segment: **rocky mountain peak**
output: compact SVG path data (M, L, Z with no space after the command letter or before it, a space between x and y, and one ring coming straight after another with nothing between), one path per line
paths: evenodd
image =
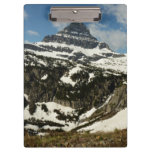
M91 35L89 30L86 26L85 24L81 23L72 23L70 24L61 31L57 33L62 34L64 34L73 36L85 38L89 38L91 40L95 40L96 42L97 39Z
M50 35L45 36L43 40L41 41L44 42L51 42L64 43L69 45L73 44L71 45L79 46L85 48L91 48L89 49L95 48L98 44L99 43L96 38L91 35L89 30L87 28L85 24L81 23L72 23L70 24L61 31L60 30L57 34L53 35L50 36Z
M61 32L65 33L74 34L79 34L87 36L90 36L90 32L87 28L83 23L71 23L71 24L64 28L65 29Z

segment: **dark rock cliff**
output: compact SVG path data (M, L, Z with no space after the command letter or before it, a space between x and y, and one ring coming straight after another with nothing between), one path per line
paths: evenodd
M83 69L83 71L75 73L71 76L72 80L77 82L75 86L74 87L69 84L66 84L60 81L60 79L64 74L69 72L69 67L75 67L70 62L66 61L68 63L64 66L58 63L58 66L53 67L53 64L55 60L52 59L52 63L51 64L51 59L44 58L45 61L49 60L50 64L49 67L45 67L41 66L42 67L34 66L25 66L24 71L24 91L29 97L31 113L33 113L35 108L34 104L37 102L51 102L53 101L65 106L68 106L77 109L81 108L85 108L87 110L92 108L93 107L98 107L102 105L106 100L110 94L114 93L116 89L123 85L123 82L126 81L126 75L122 74L118 76L111 74L107 76L103 76L104 70L97 68L96 69L91 67L91 66ZM88 81L90 72L94 72L95 76L90 82ZM40 79L47 74L47 78L44 80ZM119 98L123 98L118 96L119 97L115 98L116 102Z

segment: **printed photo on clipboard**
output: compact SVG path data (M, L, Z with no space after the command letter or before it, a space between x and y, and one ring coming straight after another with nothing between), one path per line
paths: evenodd
M29 4L24 6L24 146L27 147L127 147L127 6L122 4L113 5L109 4L99 5L65 5L35 4Z

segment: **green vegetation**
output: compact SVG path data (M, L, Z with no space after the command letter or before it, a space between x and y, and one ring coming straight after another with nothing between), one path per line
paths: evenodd
M41 109L45 111L46 112L48 112L48 109L46 105L44 104L43 103Z
M126 147L127 145L127 131L126 129L124 130L115 130L114 132L106 133L95 133L91 134L88 132L81 133L73 132L54 131L48 131L49 134L43 137L44 136L30 136L25 130L24 142L24 146L27 147Z

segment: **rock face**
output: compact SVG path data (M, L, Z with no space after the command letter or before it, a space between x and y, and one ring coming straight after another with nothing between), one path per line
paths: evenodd
M74 44L72 45L79 46L85 48L90 48L88 49L95 48L98 44L98 43L97 39L92 36L89 31L83 23L71 23L71 24L64 29L64 30L59 32L55 35L49 36L49 35L45 37L44 36L43 42L53 42L64 43L69 45ZM107 46L106 44L105 47Z
M75 61L81 63L88 63L92 61L97 61L104 58L111 57L126 57L125 55L116 53L111 50L107 44L103 42L99 42L96 38L92 36L86 26L82 23L71 23L70 25L65 28L61 31L54 35L49 35L45 36L41 43L39 42L31 44L25 44L24 47L25 50L33 50L39 52L52 52L52 57L54 57L55 54L56 56L56 58L68 59L69 60ZM55 53L53 52L58 52L57 56Z
M30 115L34 115L39 107L39 103L42 107L41 111L45 111L46 115L50 112L49 109L45 103L55 102L56 103L63 106L72 108L77 110L78 115L68 116L70 115L65 116L59 110L55 110L56 114L60 114L59 118L66 120L69 119L74 120L74 119L78 120L80 114L85 112L93 108L98 109L100 106L102 110L97 111L96 116L103 116L107 113L115 112L119 111L127 106L127 88L126 84L127 79L126 70L126 55L120 54L114 52L109 48L108 44L99 42L96 38L92 36L87 28L84 24L80 23L71 23L71 24L55 35L49 36L45 36L42 42L39 42L31 44L24 44L24 92L28 97L28 101L25 97L25 102L24 106L27 111L28 108ZM26 124L39 124L42 128L44 121L38 119L38 121L31 119L26 119ZM52 125L54 122L46 120L45 125L50 124ZM55 124L57 126L64 126L59 124Z
M38 102L44 102L53 101L58 103L62 105L71 107L75 109L84 107L87 109L89 109L95 106L96 107L102 105L105 101L109 94L110 95L117 88L121 86L126 79L126 75L122 74L118 76L113 75L103 76L104 71L98 69L94 69L94 70L90 67L84 68L83 66L82 71L73 74L71 77L76 84L75 87L65 83L60 80L63 75L67 72L67 74L69 73L69 69L65 66L60 65L59 67L52 67L52 68L29 66L25 67L24 78L25 76L25 93L29 95L29 97L30 101L35 103ZM89 70L92 72L90 73L94 72L96 76L89 83ZM41 78L46 74L48 75L47 79L43 80Z

